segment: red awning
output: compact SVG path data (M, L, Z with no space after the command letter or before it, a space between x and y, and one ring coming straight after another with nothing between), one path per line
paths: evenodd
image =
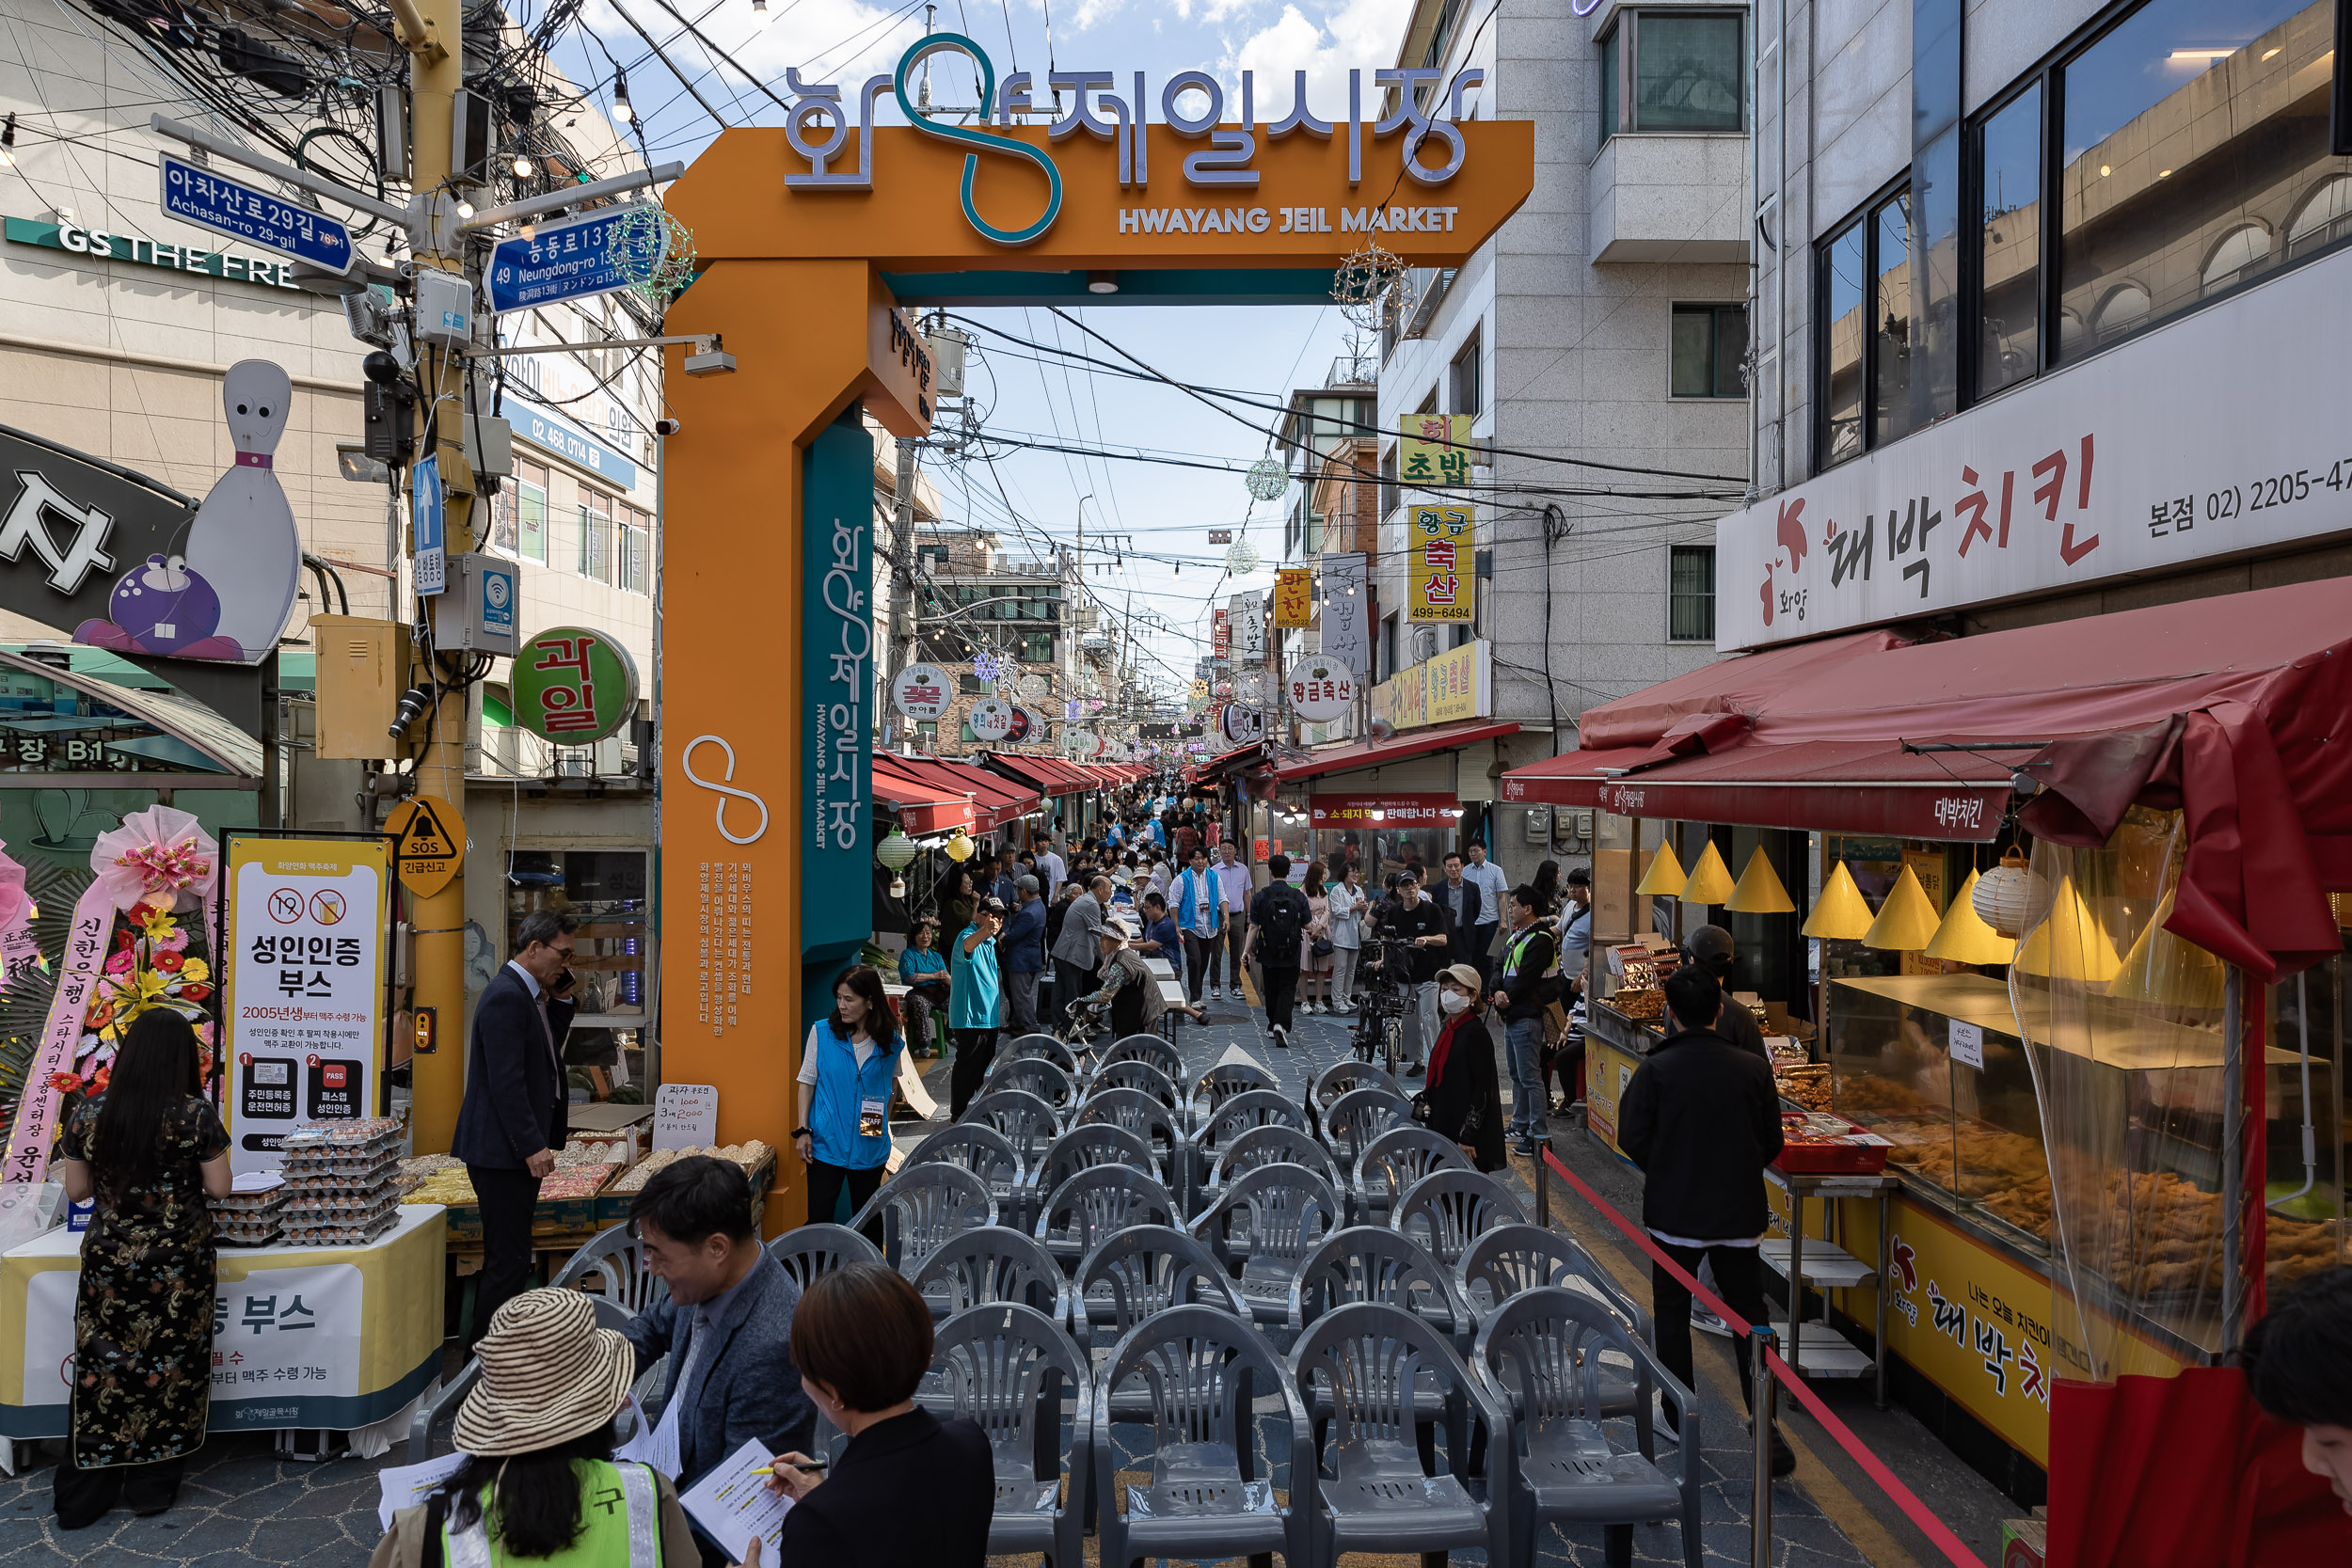
M2186 808L2191 844L2186 875L2169 928L2266 979L2341 947L2321 890L2352 886L2352 577L2343 578L1915 645L1877 632L1727 660L1588 712L1581 733L1602 749L1571 752L1504 775L1503 799L1600 805L1629 814L1796 828L1838 828L1944 839L1993 839L2007 801L2006 775L2022 768L2047 786L2026 810L2028 830L2069 843L2102 843L2130 804ZM1904 753L1904 743L1972 743L1988 751Z
M1277 777L1285 784L1332 773L1378 767L1518 732L1519 725L1512 721L1472 720L1404 733L1386 739L1352 742L1312 752L1304 760L1284 765L1276 770Z
M1088 769L1057 757L1032 753L996 753L987 754L983 766L1045 796L1057 797L1092 790L1096 784Z
M975 823L975 809L967 793L949 794L945 786L916 779L895 766L899 760L889 753L877 752L873 760L873 787L876 800L897 808L902 828L911 833L946 832L960 827L969 830Z
M971 796L974 805L974 831L986 832L1026 815L1041 803L1035 791L1025 789L1000 775L968 763L922 755L891 755L890 762L898 770L917 781L930 784L953 793Z

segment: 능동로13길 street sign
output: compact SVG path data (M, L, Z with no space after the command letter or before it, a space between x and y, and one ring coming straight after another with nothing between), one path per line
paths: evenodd
M537 225L530 236L507 238L498 243L484 274L485 295L494 314L557 302L618 292L648 277L664 258L668 244L668 229L663 223L635 221L644 203L600 210L557 222Z

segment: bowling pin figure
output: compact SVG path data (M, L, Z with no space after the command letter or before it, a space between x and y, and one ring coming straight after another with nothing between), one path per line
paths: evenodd
M180 651L187 655L258 661L276 646L298 588L302 546L291 507L273 467L275 451L287 422L291 382L285 370L267 360L247 359L230 366L224 382L224 411L235 450L235 464L215 483L190 525L184 555L186 569L211 586L220 607L215 638Z

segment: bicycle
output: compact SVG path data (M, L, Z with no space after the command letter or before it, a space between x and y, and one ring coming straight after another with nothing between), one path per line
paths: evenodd
M1403 938L1366 937L1361 944L1359 974L1367 977L1349 1041L1357 1061L1379 1066L1395 1077L1403 1053L1404 1020L1418 1010L1418 987L1410 980L1411 943Z

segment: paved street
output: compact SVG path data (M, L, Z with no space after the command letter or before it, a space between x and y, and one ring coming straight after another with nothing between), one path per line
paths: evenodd
M228 1568L246 1563L352 1568L364 1561L377 1538L375 1470L403 1461L399 1449L381 1460L307 1465L277 1461L265 1436L215 1438L192 1469L180 1507L159 1518L136 1519L120 1511L89 1531L60 1533L50 1516L49 1468L43 1464L0 1486L0 1568L20 1564L143 1563ZM1866 1480L1839 1459L1815 1424L1800 1415L1786 1425L1806 1459L1798 1475L1774 1491L1775 1561L1792 1568L1925 1560L1904 1527L1890 1528ZM1724 1565L1747 1561L1752 1471L1725 1342L1700 1337L1702 1395L1706 1398L1706 1560ZM1295 1047L1276 1051L1263 1030L1263 1013L1230 1001L1213 1006L1209 1025L1184 1027L1179 1037L1188 1069L1198 1072L1237 1047L1273 1072L1288 1093L1301 1094L1312 1075L1346 1053L1344 1020L1299 1015ZM1867 1438L1898 1462L1908 1453L1942 1476L1946 1492L1931 1501L1990 1557L2003 1507L1990 1488L1958 1469L1907 1414L1869 1412L1867 1398L1844 1389L1834 1396L1856 1425L1874 1418ZM1645 1274L1572 1196L1554 1188L1554 1223L1576 1232L1638 1296L1646 1296ZM1553 1140L1572 1165L1623 1208L1636 1204L1639 1187L1629 1174L1563 1125ZM1537 1559L1550 1568L1603 1562L1600 1530L1551 1531ZM1682 1562L1679 1531L1661 1522L1636 1529L1637 1562ZM1508 1180L1533 1209L1532 1167L1517 1160ZM1350 1559L1350 1562L1410 1564L1418 1558ZM898 1130L905 1144L926 1130L909 1122ZM944 1100L944 1065L931 1072Z

